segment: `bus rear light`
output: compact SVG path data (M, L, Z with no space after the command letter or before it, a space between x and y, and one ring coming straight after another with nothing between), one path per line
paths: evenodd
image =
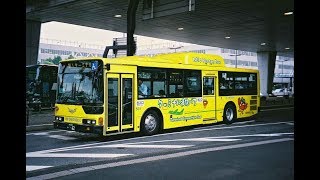
M101 127L103 124L103 118L101 117L99 117L98 122Z

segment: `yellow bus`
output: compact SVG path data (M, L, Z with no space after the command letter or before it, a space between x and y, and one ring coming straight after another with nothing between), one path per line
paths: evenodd
M223 57L216 55L193 53L173 53L171 54L162 54L151 57L141 56L133 56L114 58L91 58L62 60L59 65L57 85L57 95L55 107L55 119L53 123L55 128L73 131L99 134L104 136L132 132L141 132L145 135L153 135L164 129L196 125L217 123L223 121L228 124L238 120L256 115L260 107L260 93L259 74L258 70L226 67ZM139 86L139 80L143 85ZM139 93L140 89L144 94Z

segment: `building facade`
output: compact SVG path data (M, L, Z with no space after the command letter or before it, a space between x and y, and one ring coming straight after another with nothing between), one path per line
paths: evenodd
M184 52L193 52L209 54L217 54L223 57L225 61L226 66L240 68L247 68L258 69L257 53L253 52L244 51L199 45L179 42L170 42L166 41L165 43L148 43L139 46L139 39L137 39L137 48L136 55L149 56L153 56L157 54L165 53ZM38 63L42 63L49 58L53 58L59 55L62 59L66 59L71 56L75 58L84 57L102 57L105 47L103 46L84 43L66 41L47 39L40 39L38 59ZM274 83L275 87L294 87L294 59L287 57L277 56L276 61L274 75ZM108 55L109 58L115 57L111 50Z

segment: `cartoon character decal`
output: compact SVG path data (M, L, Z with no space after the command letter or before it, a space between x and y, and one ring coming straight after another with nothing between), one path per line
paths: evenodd
M209 102L205 99L203 99L203 105L205 109L206 107L208 103Z
M239 96L238 100L239 110L238 111L243 114L243 112L246 108L247 110L247 107L248 103L246 103L244 98L242 97L240 98Z
M184 111L184 110L183 108L180 112L177 108L176 110L172 111L173 110L169 111L169 114L178 115L182 115Z

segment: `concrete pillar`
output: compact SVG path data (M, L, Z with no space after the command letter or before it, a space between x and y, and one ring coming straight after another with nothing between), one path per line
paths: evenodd
M133 35L134 35L135 28L136 22L136 12L138 5L140 1L141 0L130 0L127 12L127 56L133 56L136 52L136 46Z
M26 65L38 64L37 63L39 47L40 33L41 26L41 22L29 20L26 20Z
M273 83L274 73L276 57L277 52L257 52L258 66L258 67L260 74L260 91L262 94L262 96L267 96L267 95L272 93L272 89Z

